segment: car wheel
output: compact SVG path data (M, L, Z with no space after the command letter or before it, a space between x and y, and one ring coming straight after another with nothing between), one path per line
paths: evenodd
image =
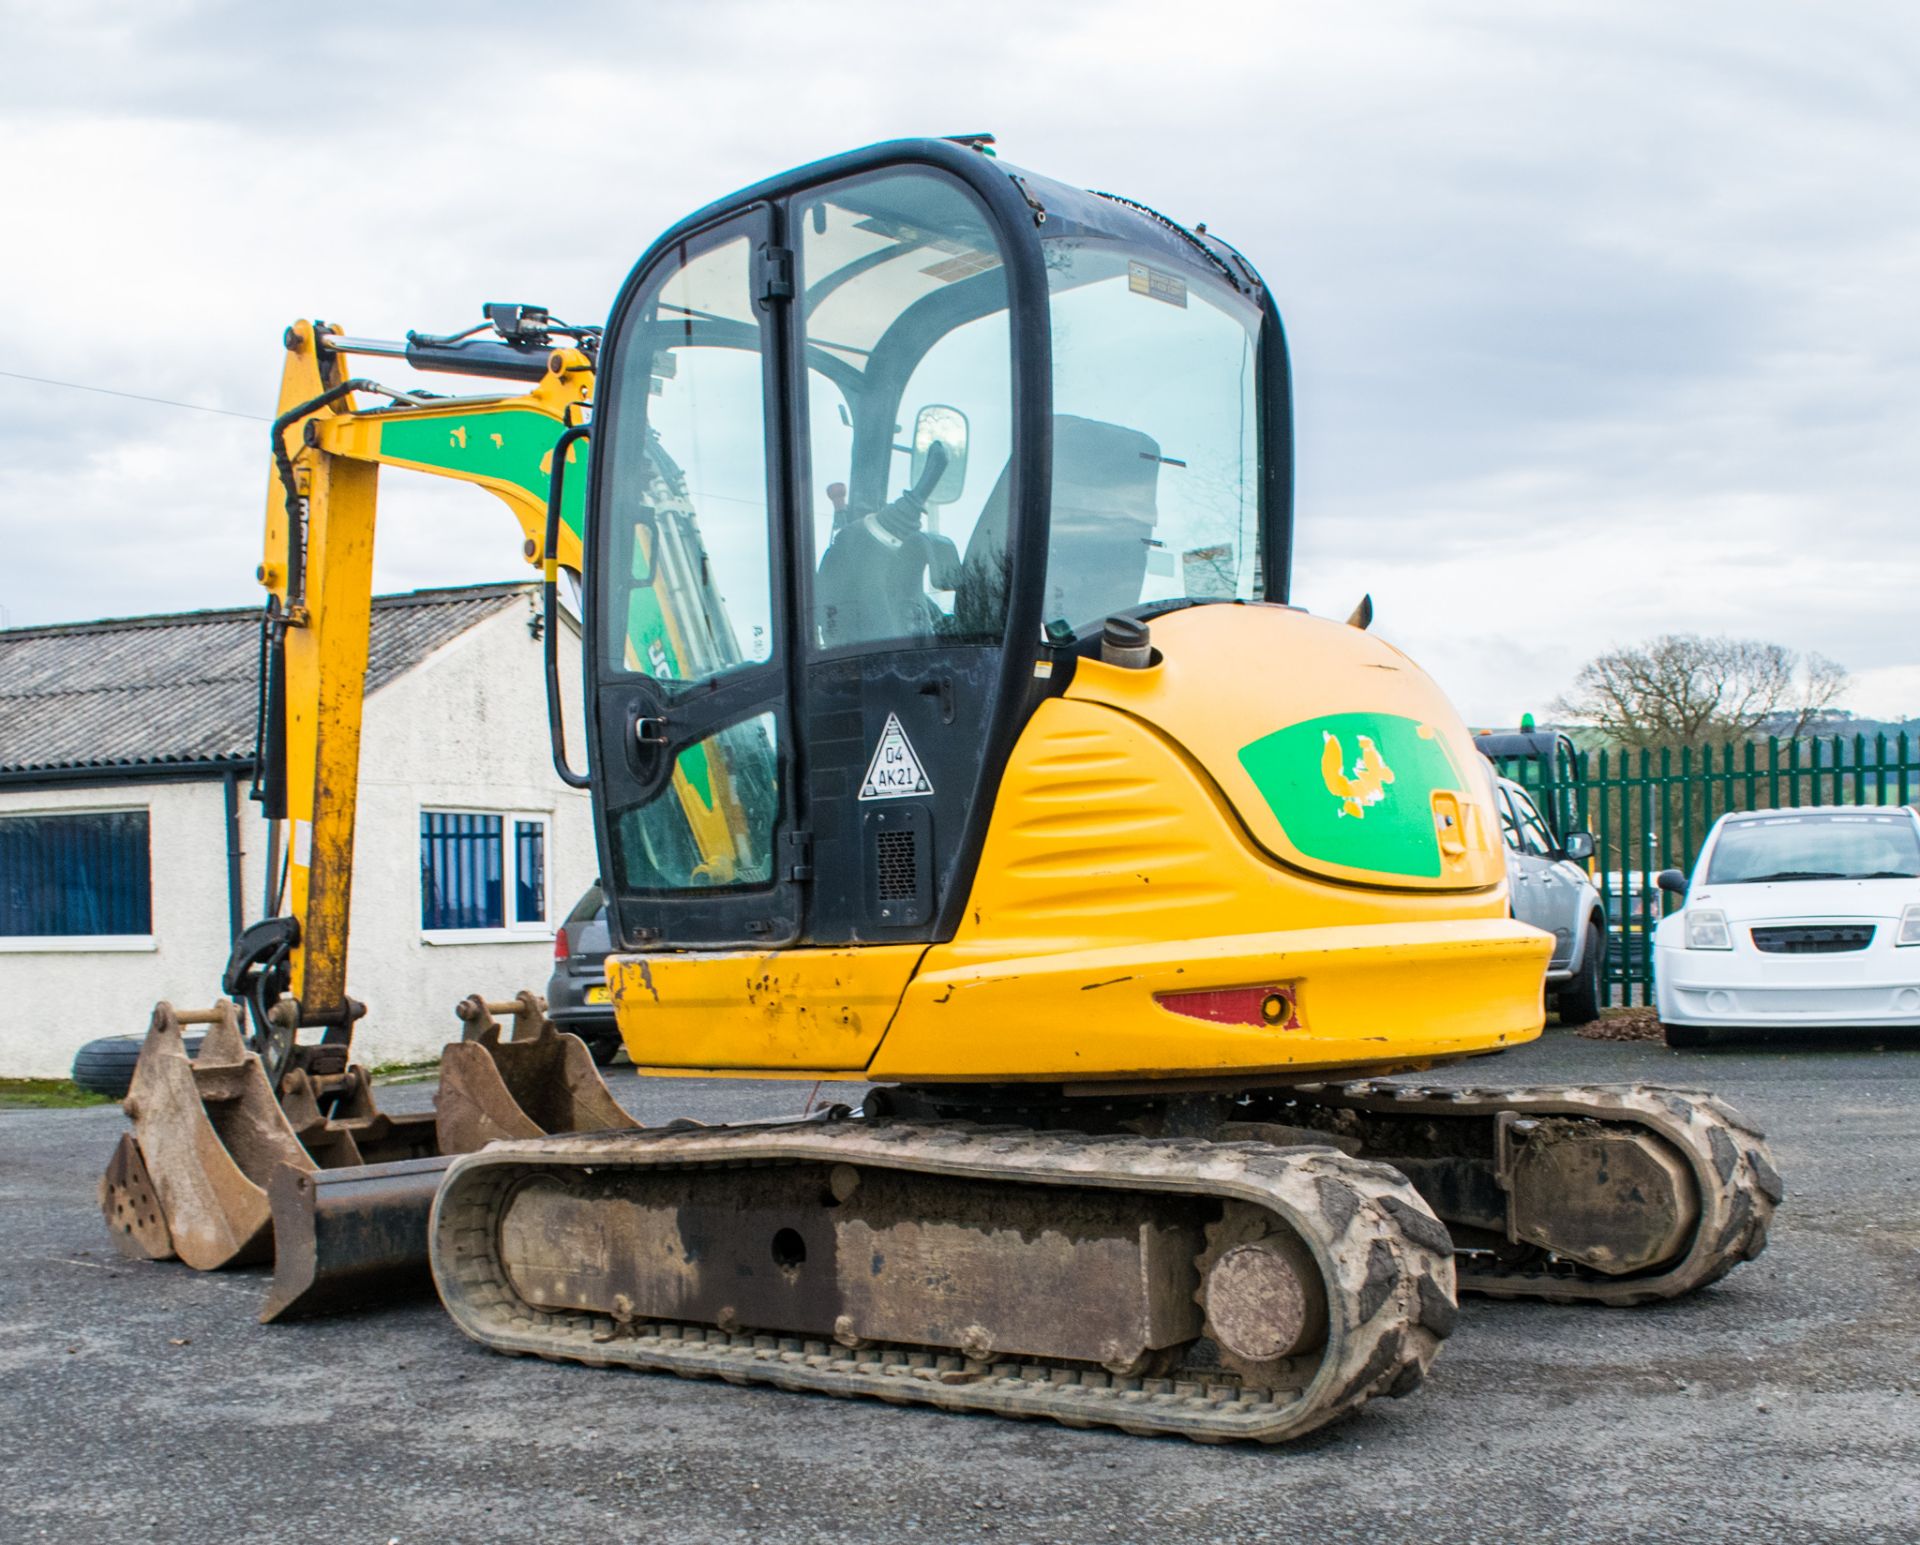
M113 1099L123 1099L127 1094L141 1049L146 1038L143 1034L102 1038L85 1043L76 1053L70 1072L71 1081L81 1089ZM197 1057L203 1037L199 1035L183 1036L183 1044L189 1058Z
M623 1043L618 1036L597 1038L588 1043L591 1056L596 1066L606 1067L611 1065L622 1048Z
M1560 1022L1567 1027L1589 1024L1599 1017L1604 989L1605 953L1605 937L1599 929L1589 926L1582 968L1577 978L1564 985L1557 994L1556 1005Z
M1666 1044L1670 1047L1683 1049L1704 1047L1712 1043L1712 1031L1706 1027L1662 1024Z

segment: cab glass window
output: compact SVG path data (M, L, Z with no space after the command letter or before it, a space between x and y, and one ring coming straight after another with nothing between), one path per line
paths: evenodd
M1055 408L1051 523L1043 620L1051 631L1088 629L1117 611L1160 600L1255 598L1261 582L1257 358L1261 314L1252 300L1198 269L1179 269L1113 241L1060 237L1044 241L1050 296Z
M618 420L609 427L613 500L606 516L600 569L608 667L668 681L698 682L771 659L774 648L760 327L751 289L751 246L743 236L678 260L626 324Z
M890 174L843 184L796 204L799 304L807 382L806 511L812 550L811 643L824 650L926 641L998 641L1004 624L1012 397L1006 279L1001 250L982 209L958 185L924 172Z
M777 721L770 711L744 720L682 749L675 760L669 792L618 814L612 827L620 890L627 894L768 884L772 876L778 806Z

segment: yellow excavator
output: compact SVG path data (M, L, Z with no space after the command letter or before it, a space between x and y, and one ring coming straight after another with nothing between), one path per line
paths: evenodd
M1335 623L1290 606L1292 437L1287 348L1273 297L1250 261L1211 231L1006 165L976 138L890 142L785 173L689 216L641 257L603 330L568 329L524 308L494 317L496 337L368 345L304 323L292 330L264 577L283 674L269 673L269 725L284 723L289 906L237 945L218 1022L193 1067L157 1015L102 1203L127 1245L158 1253L195 1221L177 1173L243 1152L278 1119L307 1157L272 1172L280 1255L318 1251L366 1289L428 1252L437 1291L462 1330L498 1351L1211 1440L1285 1440L1419 1382L1454 1320L1457 1292L1626 1305L1682 1295L1759 1253L1781 1188L1761 1135L1713 1098L1645 1087L1437 1087L1373 1081L1513 1048L1540 1034L1546 938L1509 917L1490 773L1439 688L1356 617ZM614 951L607 968L623 1042L644 1075L864 1081L866 1101L784 1120L640 1129L526 996L510 1041L478 998L447 1061L435 1118L381 1117L345 1057L358 1007L344 996L346 886L376 462L465 475L507 495L547 576L550 724L559 775L591 789ZM339 363L353 350L541 368L531 398L485 410L373 392ZM580 575L587 774L572 769L560 725L555 601L564 568ZM173 1120L199 1142L158 1159L145 1135Z

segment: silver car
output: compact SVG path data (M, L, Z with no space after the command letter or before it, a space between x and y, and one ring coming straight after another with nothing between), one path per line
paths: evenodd
M1495 777L1495 802L1502 824L1513 916L1554 936L1554 946L1546 976L1548 999L1564 1025L1580 1025L1596 1019L1605 998L1607 935L1599 891L1580 863L1594 854L1594 839L1586 832L1569 832L1564 843L1558 841L1526 790L1512 780Z

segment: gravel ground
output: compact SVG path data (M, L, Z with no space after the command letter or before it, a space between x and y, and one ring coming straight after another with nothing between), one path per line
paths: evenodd
M1590 1041L1556 1030L1538 1043L1450 1076L1461 1082L1648 1081L1716 1089L1767 1127L1789 1192L1766 1255L1688 1302L1609 1311L1471 1302L1423 1389L1284 1449L1222 1448L499 1358L465 1341L430 1301L381 1315L270 1328L254 1323L264 1273L202 1274L119 1259L103 1236L93 1186L122 1119L116 1109L0 1113L0 1537L8 1541L397 1542L804 1541L1407 1540L1920 1540L1920 1047L1760 1048L1678 1054L1656 1044ZM682 1113L713 1119L798 1109L807 1085L638 1081L622 1074L616 1092L643 1119ZM390 1089L389 1107L424 1108L429 1086Z

